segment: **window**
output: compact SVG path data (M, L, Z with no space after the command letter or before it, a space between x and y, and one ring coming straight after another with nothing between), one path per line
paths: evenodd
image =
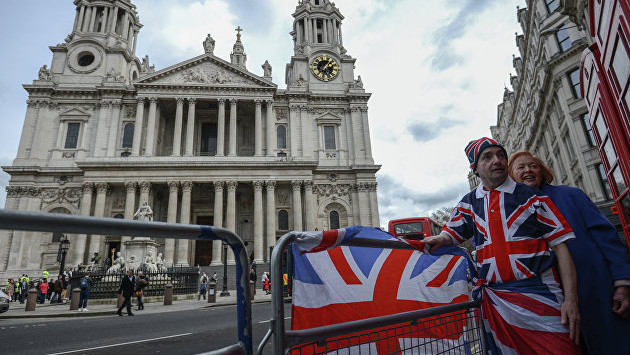
M280 210L278 213L278 229L281 230L287 230L289 229L288 216L288 212L285 210Z
M588 143L590 147L594 147L595 145L595 141L590 123L589 118L589 114L587 113L580 116L584 131L585 131L586 138Z
M573 161L575 158L575 153L573 149L573 146L570 140L569 134L567 132L563 137L563 142L567 151L568 156L571 161Z
M134 128L134 124L132 123L127 123L124 127L123 132L122 147L125 148L131 148L133 143Z
M338 229L340 228L339 219L339 212L332 210L329 215L330 223L329 225L330 229Z
M579 68L575 69L569 73L568 77L572 87L573 94L575 98L580 98L582 97L580 91L580 72Z
M282 125L277 127L277 148L280 149L286 149L286 127Z
M623 43L618 36L616 41L615 48L611 65L613 69L613 75L616 79L616 80L622 92L628 81L628 76L630 72L630 59Z
M559 28L558 29L556 33L556 38L561 52L565 52L567 50L571 47L571 42L569 36L568 30L563 26Z
M335 127L333 126L324 126L324 131L325 149L336 149L335 132Z
M217 123L213 122L202 123L201 130L201 144L200 155L205 156L215 156L217 152L217 136L218 132Z
M550 14L554 12L558 9L559 5L559 0L545 0L545 4L547 9Z
M606 200L610 200L611 198L611 192L607 177L602 164L598 164L597 166L598 168L599 176L602 189Z
M68 122L66 137L66 139L64 147L66 149L75 149L77 148L78 140L79 135L80 123L73 122L69 123Z

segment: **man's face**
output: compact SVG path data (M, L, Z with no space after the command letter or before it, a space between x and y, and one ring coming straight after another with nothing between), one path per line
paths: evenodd
M128 270L128 276L133 276L133 270Z
M507 177L507 158L504 152L500 147L493 146L484 149L480 154L477 165L476 173L478 174L485 187L493 189L501 185Z

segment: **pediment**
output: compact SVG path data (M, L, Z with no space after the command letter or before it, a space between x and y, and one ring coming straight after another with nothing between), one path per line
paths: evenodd
M157 85L180 86L220 86L232 87L236 86L274 88L276 85L241 68L239 68L211 54L205 54L192 59L172 66L140 78L133 85Z
M315 118L316 121L320 124L330 123L339 124L343 118L331 112L326 112L326 113L320 115Z
M79 108L73 108L71 109L60 113L59 116L66 117L70 116L75 117L82 116L80 117L86 116L90 116L90 113Z

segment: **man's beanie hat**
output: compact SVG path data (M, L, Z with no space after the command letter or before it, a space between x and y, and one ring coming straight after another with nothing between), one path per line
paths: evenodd
M507 158L507 153L505 149L501 144L494 140L486 137L482 137L482 138L475 140L470 141L466 147L465 150L468 159L470 163L470 167L473 171L476 169L479 156L484 149L489 147L496 146L502 149Z

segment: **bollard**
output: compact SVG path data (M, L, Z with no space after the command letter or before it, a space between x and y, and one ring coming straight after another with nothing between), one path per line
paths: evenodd
M250 299L253 300L254 300L255 284L255 282L251 280L250 281Z
M216 283L211 281L208 285L208 301L206 302L211 303L216 303Z
M115 306L119 309L123 304L125 300L124 296L122 294L118 293L117 296L117 306Z
M173 297L173 286L171 283L167 283L169 284L165 285L164 298L164 305L172 305Z
M37 300L37 295L38 291L34 288L32 288L28 290L27 303L26 301L25 311L35 311Z
M79 305L80 296L80 292L81 292L80 288L75 288L71 290L70 305L70 310L77 310Z

